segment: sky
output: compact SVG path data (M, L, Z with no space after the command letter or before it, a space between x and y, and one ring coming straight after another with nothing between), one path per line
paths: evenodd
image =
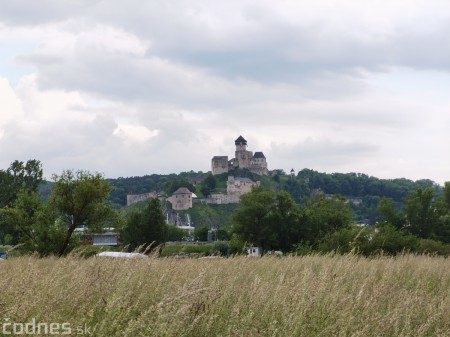
M241 135L247 140L249 150L264 152L270 169L299 170L306 168L329 173L359 172L380 178L430 179L440 184L450 180L450 4L447 0L339 0L300 1L296 0L229 0L225 1L183 0L1 0L0 5L0 168L5 169L15 160L40 159L46 177L71 169L99 172L110 178L211 170L211 157L218 155L234 156L234 140Z

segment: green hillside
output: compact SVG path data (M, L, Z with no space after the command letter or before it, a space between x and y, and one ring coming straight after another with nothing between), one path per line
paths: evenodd
M273 191L287 191L298 204L303 204L313 193L338 194L350 199L354 221L374 224L377 218L377 210L378 204L382 197L392 198L397 204L398 209L402 207L405 198L412 190L432 188L437 197L442 196L442 187L430 180L426 179L414 181L403 178L391 179L381 179L360 173L323 173L309 169L303 169L294 177L285 174L282 170L274 171L271 176L259 176L248 171L239 169L215 176L208 173L190 171L178 174L160 175L153 174L139 177L108 179L114 188L109 200L118 208L126 207L126 195L145 193L155 191L164 195L169 195L180 186L188 187L200 198L204 198L204 193L225 193L227 180L229 175L248 178L254 181L260 181L262 186ZM210 226L219 224L225 226L231 225L230 215L238 205L213 205L196 204L188 212L195 226ZM206 186L206 180L210 183Z

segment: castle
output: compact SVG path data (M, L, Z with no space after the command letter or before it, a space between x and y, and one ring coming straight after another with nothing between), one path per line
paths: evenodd
M239 203L241 196L252 191L253 188L260 186L260 181L255 182L247 178L229 176L227 183L227 193L225 194L220 193L212 194L207 198L202 201L206 204L226 204Z
M262 152L255 152L253 155L253 152L247 150L247 141L240 135L239 138L235 140L236 151L235 152L235 158L228 160L228 156L214 156L212 159L212 167L211 171L214 176L219 174L226 173L230 170L238 168L243 169L247 169L251 172L260 175L269 175L266 158Z

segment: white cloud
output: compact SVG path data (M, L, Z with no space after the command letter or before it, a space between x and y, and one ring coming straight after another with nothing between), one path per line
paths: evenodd
M122 138L126 141L134 145L144 144L150 139L158 135L160 131L156 130L150 130L147 128L142 126L126 125L120 125L114 130L114 134Z
M16 95L8 80L4 78L0 78L0 97L1 105L0 124L0 128L4 127L10 121L15 118L19 118L23 113L23 108L20 99Z
M38 158L43 162L48 174L56 173L65 168L80 168L100 171L111 177L191 170L209 170L211 156L220 154L233 155L233 141L240 134L247 138L252 150L265 152L271 168L298 169L305 167L327 171L360 171L383 177L431 178L441 182L448 179L450 161L444 154L449 152L450 141L446 128L449 122L450 44L448 32L450 21L450 5L444 0L390 1L366 2L348 0L337 3L324 0L307 3L290 0L273 1L237 0L211 4L207 1L92 1L62 2L54 0L26 3L22 0L5 0L0 5L0 53L8 60L0 63L0 93L2 101L0 127L1 167L16 159Z

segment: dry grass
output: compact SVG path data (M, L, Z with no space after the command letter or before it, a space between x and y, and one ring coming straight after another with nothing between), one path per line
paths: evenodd
M273 258L189 259L171 259L119 260L99 258L84 259L71 257L65 259L24 257L11 259L0 264L1 285L0 290L0 320L7 317L14 322L29 322L34 318L39 322L70 322L73 326L86 325L94 329L93 336L363 336L450 336L450 268L448 259L422 256L409 256L369 259L351 256L316 256Z

